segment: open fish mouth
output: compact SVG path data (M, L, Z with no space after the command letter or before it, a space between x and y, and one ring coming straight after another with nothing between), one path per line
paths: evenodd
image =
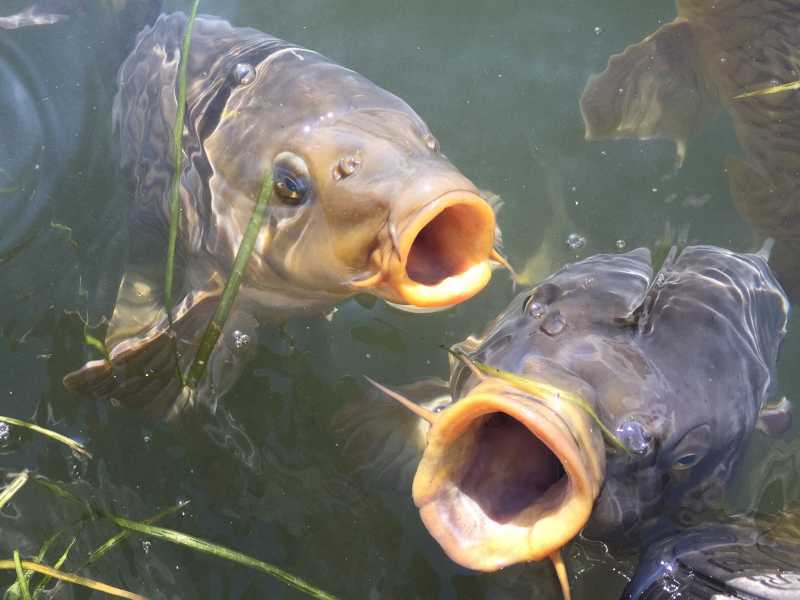
M575 536L588 521L604 475L605 457L602 435L593 428L584 411L556 397L533 398L501 381L486 379L467 395L434 417L424 453L413 482L413 498L425 526L451 559L467 568L483 571L492 571L517 563L557 557L559 550Z
M495 215L489 204L472 191L453 191L444 194L419 209L399 226L392 223L388 225L391 249L385 252L380 282L375 289L379 295L394 303L426 308L444 307L456 304L473 296L483 289L491 278L490 262L494 252L495 230Z

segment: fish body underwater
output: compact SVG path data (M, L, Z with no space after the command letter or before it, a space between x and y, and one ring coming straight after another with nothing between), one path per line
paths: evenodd
M176 371L188 368L200 335L218 302L258 196L266 172L273 174L273 193L233 310L197 395L216 398L234 382L242 333L253 336L256 325L277 323L294 314L315 314L356 293L370 293L401 306L436 308L457 304L481 290L490 278L490 256L495 256L495 213L473 184L444 157L427 125L404 101L351 70L334 63L319 54L250 28L234 27L220 18L201 16L194 23L188 67L180 197L181 204L176 273L176 305L171 315L181 364L176 365L168 319L164 309L164 275L172 168L172 131L177 107L176 80L187 17L179 13L163 16L139 35L137 44L119 72L113 118L120 145L122 169L130 188L128 263L106 335L107 360L94 360L65 378L66 387L160 414L171 411L181 383Z
M774 432L785 428L790 407L767 405L776 385L775 372L780 343L786 332L789 304L762 254L739 254L709 246L690 246L676 258L674 250L655 275L647 248L617 255L597 255L563 268L529 291L518 295L478 338L472 337L453 347L449 403L437 393L434 408L418 403L416 422L430 421L422 431L388 418L386 404L360 421L357 411L347 410L337 425L351 436L350 445L363 448L370 429L376 431L376 416L382 416L392 431L409 431L421 455L413 480L412 496L427 529L455 563L484 572L551 557L561 569L559 551L579 533L617 547L635 548L652 524L679 509L697 510L717 503L747 439L758 423ZM376 445L366 454L378 468L392 468L392 457ZM409 452L388 441L403 469L411 462ZM382 444L396 436L379 436Z
M727 600L790 600L800 596L800 537L797 526L798 514L796 506L790 506L776 516L737 516L684 531L666 532L650 544L642 556L635 574L623 592L622 600L667 600L675 598L676 589L684 597L713 600L723 598Z
M800 127L798 123L798 91L747 95L752 92L800 80L800 7L793 1L730 0L678 0L676 19L609 60L606 70L588 80L580 101L587 140L632 138L636 139L669 138L677 143L679 164L683 162L687 140L714 114L723 108L730 114L743 157L728 156L726 165L731 193L736 208L762 238L771 237L777 242L770 262L784 288L793 300L800 298L800 198L798 192L800 165Z

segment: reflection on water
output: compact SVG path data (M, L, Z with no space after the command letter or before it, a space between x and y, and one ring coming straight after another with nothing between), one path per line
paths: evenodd
M0 31L0 275L4 293L0 297L0 414L34 419L87 441L96 459L80 462L56 445L14 430L1 447L3 474L28 468L66 484L118 512L141 519L186 497L193 501L184 514L164 523L268 560L344 598L557 598L551 570L538 564L482 575L454 566L425 531L407 495L352 471L330 422L349 399L363 394L362 373L395 385L426 375L447 376L447 357L441 348L478 331L506 305L513 292L508 277L498 272L485 292L452 310L429 315L405 314L380 303L346 301L331 318L295 317L283 329L261 328L246 349L254 356L213 417L201 415L173 427L147 420L142 414L86 400L64 390L60 379L87 357L80 317L111 314L125 259L127 189L118 175L118 154L110 142L114 73L140 27L91 7L51 26ZM637 129L630 136L663 135L687 140L686 160L676 171L673 143L585 142L579 99L589 77L604 70L608 58L675 18L670 2L506 2L489 7L477 2L357 2L342 6L305 0L279 7L256 2L207 0L200 10L294 41L355 70L408 102L430 127L450 161L480 187L505 199L499 219L511 264L539 278L574 258L655 243L666 227L688 230L689 241L753 250L752 229L790 245L794 231L792 101L796 93L733 101L735 94L796 78L791 2L772 3L756 17L740 11L759 3L716 2L716 13L704 15L705 3L679 3L689 26L705 28L702 48L689 55L681 34L659 49L688 58L681 65L704 65L701 76L675 72L655 53L655 68L621 69L664 110L662 122L681 125L666 132ZM134 538L90 570L91 574L155 597L229 598L300 597L272 579L154 541L149 546ZM738 474L732 503L774 512L797 497L796 447L791 433L776 445L756 433ZM17 548L29 556L58 523L73 518L69 508L30 485L3 512L2 555ZM633 568L628 557L614 559L598 543L578 542L568 554L575 598L617 598ZM796 396L800 378L792 368L800 349L792 328L781 358L779 395ZM87 551L110 531L87 532L67 566L78 567ZM709 93L730 118L707 120ZM8 15L29 6L20 0L2 11ZM737 154L740 160L726 171L725 156ZM611 110L617 104L606 98L596 109ZM166 8L187 10L189 5L171 1ZM584 245L565 244L571 233ZM678 120L691 109L694 121Z

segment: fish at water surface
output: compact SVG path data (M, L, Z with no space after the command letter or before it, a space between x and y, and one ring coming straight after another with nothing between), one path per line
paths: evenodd
M346 445L386 472L418 460L411 493L426 528L454 561L473 570L491 571L522 562L552 557L560 568L559 551L583 529L585 535L621 547L632 548L661 517L680 508L696 510L716 503L744 445L756 425L775 433L786 429L791 413L786 403L766 404L776 387L775 371L780 343L786 332L789 302L761 254L739 254L709 246L694 246L669 257L655 277L647 249L616 255L598 255L566 267L515 299L489 326L480 338L471 337L452 348L467 360L453 360L448 397L442 384L408 388L435 399L414 408L424 419L392 411L385 402L356 401L338 416L336 425L349 437ZM471 360L524 378L525 385L467 368ZM407 431L410 442L399 453L396 436L398 431ZM607 443L595 416L624 449Z
M670 138L677 143L679 164L683 162L688 138L700 129L704 121L724 107L731 116L743 158L727 156L726 165L731 194L737 209L762 238L770 237L777 240L770 264L792 300L800 299L800 108L800 91L741 97L751 92L800 80L800 5L792 0L677 0L677 18L609 60L606 70L588 80L580 100L587 140Z
M181 299L172 314L182 369L187 369L199 337L219 299L267 170L274 179L273 193L234 308L200 388L200 396L217 398L233 381L239 341L233 331L252 331L257 323L276 323L294 314L312 314L356 293L368 292L396 304L423 308L451 306L479 292L490 279L490 257L495 257L495 219L492 207L480 196L478 189L441 154L438 143L423 120L401 99L321 55L250 28L238 28L221 19L204 16L196 20L188 59L187 102L182 144L184 163L180 184L181 210L177 257ZM163 302L164 260L169 219L172 126L176 112L176 76L187 19L183 14L164 15L140 34L137 45L120 70L113 118L121 149L122 171L130 183L129 258L105 340L109 360L94 360L65 378L66 387L131 406L144 405L155 415L171 410L180 388Z

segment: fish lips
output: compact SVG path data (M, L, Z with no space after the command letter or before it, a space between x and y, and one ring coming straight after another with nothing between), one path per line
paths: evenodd
M468 299L482 290L491 278L491 260L495 239L495 214L490 205L473 190L452 190L444 193L419 208L398 222L390 216L386 229L386 238L377 251L374 260L380 265L376 275L352 284L356 290L367 289L386 300L401 305L426 308L448 307Z
M451 559L464 567L481 571L492 571L521 562L540 560L554 554L575 537L588 521L605 473L605 454L603 440L585 412L557 397L534 398L503 382L488 379L481 382L466 396L437 414L429 432L428 441L413 482L413 500L427 529Z

